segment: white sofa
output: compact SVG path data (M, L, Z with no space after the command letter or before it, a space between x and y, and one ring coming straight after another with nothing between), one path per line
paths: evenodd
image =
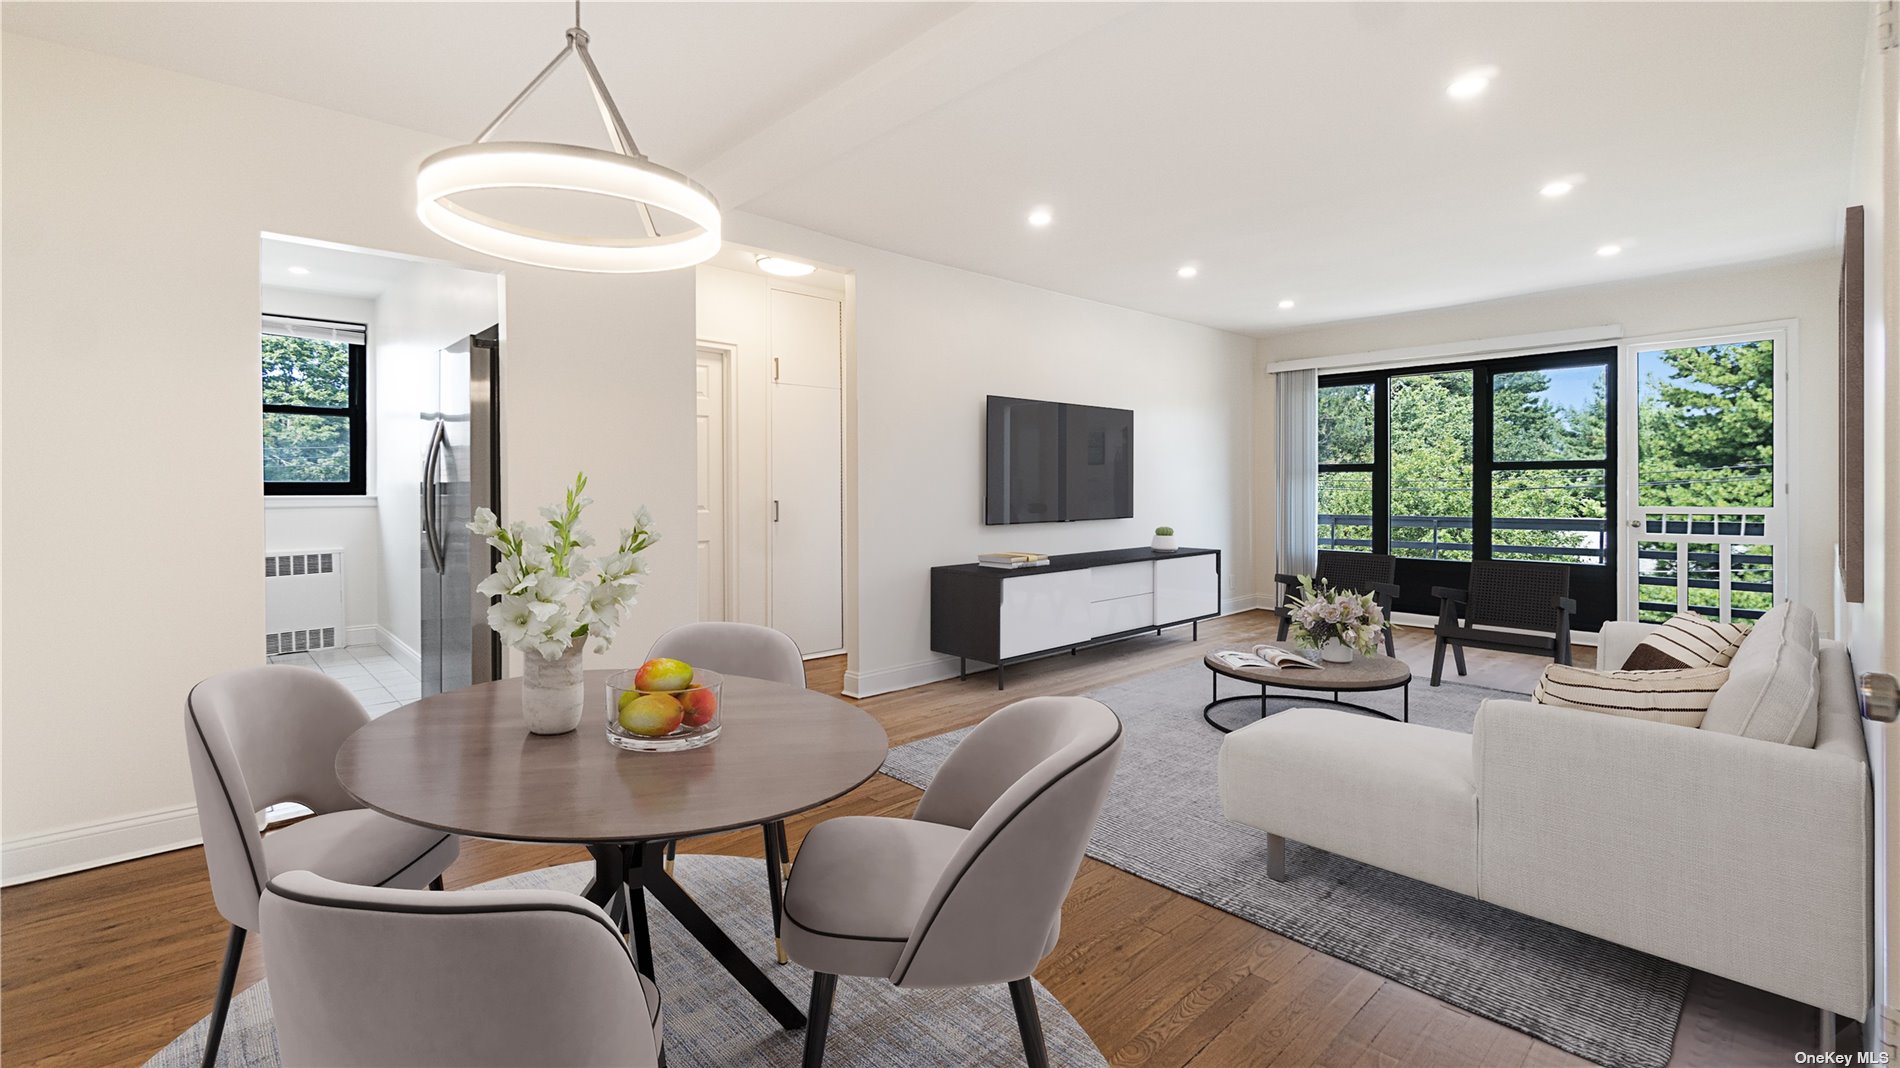
M1270 873L1286 879L1283 839L1289 838L1853 1018L1863 1020L1871 998L1873 820L1871 782L1851 666L1844 646L1813 639L1810 614L1806 642L1813 745L1792 744L1733 733L1741 714L1731 707L1720 724L1714 707L1702 730L1518 700L1486 700L1478 711L1474 735L1368 718L1335 709L1290 709L1228 735L1219 758L1220 797L1227 818L1267 831ZM1764 634L1781 606L1742 644L1722 693L1733 707L1746 687L1768 717L1791 690L1762 682L1764 670L1786 675L1801 661L1799 633ZM1601 633L1599 664L1619 667L1648 627L1609 622Z

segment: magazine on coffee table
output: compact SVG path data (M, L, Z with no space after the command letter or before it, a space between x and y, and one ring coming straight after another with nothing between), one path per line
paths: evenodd
M1321 668L1320 663L1296 651L1277 646L1264 644L1255 646L1251 652L1224 650L1216 653L1215 657L1228 667L1238 669L1260 669Z

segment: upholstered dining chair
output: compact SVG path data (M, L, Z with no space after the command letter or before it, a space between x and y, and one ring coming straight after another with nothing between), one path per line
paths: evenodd
M280 872L304 868L344 882L405 888L440 887L440 876L459 854L459 839L455 835L398 821L360 806L340 785L333 766L341 743L370 717L344 685L314 670L286 665L233 670L202 681L188 693L183 724L215 906L231 926L203 1062L214 1064L247 932L259 930L259 902L269 878ZM265 834L259 830L259 813L269 805L294 801L316 814Z
M772 627L736 622L701 622L676 627L662 634L648 650L648 659L668 657L722 674L744 676L800 687L806 686L803 656L793 639ZM789 842L783 820L762 824L770 899L774 917L777 958L780 964L788 962L778 928L783 882L790 868ZM677 850L677 842L667 843L665 865L670 875Z
M804 1064L816 1068L822 1064L838 975L884 977L903 989L1008 984L1029 1066L1048 1065L1030 974L1058 941L1060 913L1106 795L1122 744L1121 722L1108 707L1085 697L1038 697L1017 702L992 714L959 743L925 793L911 819L858 816L829 819L808 833L788 884L784 907L784 942L792 960L813 970Z
M1337 589L1362 594L1372 594L1385 615L1384 638L1387 656L1396 656L1391 618L1399 589L1395 582L1396 560L1392 555L1347 551L1324 550L1317 553L1317 563L1313 577L1316 583L1325 583ZM1276 574L1275 581L1283 586L1277 640L1286 641L1290 626L1290 610L1293 599L1299 596L1299 577L1287 574Z
M1441 601L1440 617L1434 629L1436 639L1430 686L1440 686L1446 646L1453 650L1457 674L1466 675L1465 646L1550 656L1556 664L1572 664L1571 623L1577 604L1570 596L1570 565L1545 562L1476 560L1470 563L1467 589L1434 587L1431 593Z
M463 1066L569 1065L650 1068L663 1064L660 994L651 981L640 975L615 925L601 909L575 895L549 890L503 890L439 894L337 883L304 870L278 874L266 884L260 911L270 944L265 964L281 1059L286 1068L440 1064Z

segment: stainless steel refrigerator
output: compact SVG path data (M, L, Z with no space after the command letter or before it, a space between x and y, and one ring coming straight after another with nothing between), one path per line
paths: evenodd
M500 515L498 455L498 328L492 327L440 351L437 360L437 408L420 414L429 427L421 468L421 692L426 696L500 678L500 643L486 623L487 597L474 589L493 569L494 550L466 529L476 508L486 507Z

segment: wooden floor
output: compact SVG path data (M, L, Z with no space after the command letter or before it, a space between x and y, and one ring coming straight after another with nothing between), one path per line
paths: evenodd
M1036 975L1071 1011L1114 1065L1163 1068L1287 1065L1440 1066L1573 1065L1584 1061L1092 859L1086 861L1065 907L1061 942ZM200 851L194 848L7 889L0 896L0 1060L17 1065L139 1064L209 1010L227 928L215 912ZM1203 624L1198 645L1184 630L1010 668L1008 692L996 692L993 674L948 681L858 702L884 725L895 745L978 722L1006 702L1043 693L1083 693L1134 675L1197 660L1202 652L1270 637L1274 616L1254 611ZM1792 1002L1698 974L1671 1064L1727 1068L1791 1064L1795 1050L1813 1048L1813 1017ZM452 889L537 867L586 859L579 849L468 841L446 879ZM908 815L921 791L880 775L853 794L789 824L794 844L816 820L844 814ZM1531 658L1473 651L1468 682L1528 691L1541 666ZM689 850L760 855L756 832L692 841ZM1423 676L1429 672L1430 633L1401 629L1398 652ZM838 693L842 658L811 663L811 686ZM246 952L240 986L261 977L264 948L254 936ZM1579 648L1579 663L1589 664L1592 650Z

